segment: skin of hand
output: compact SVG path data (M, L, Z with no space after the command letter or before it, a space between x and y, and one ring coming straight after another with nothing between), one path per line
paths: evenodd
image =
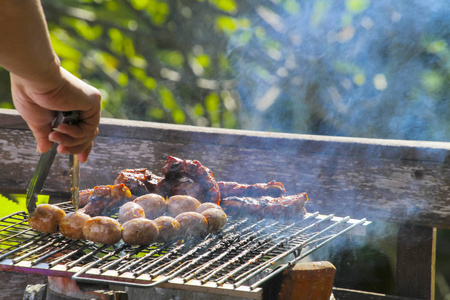
M57 149L58 153L76 154L81 162L85 162L93 146L93 140L98 133L101 107L101 96L99 91L76 77L61 67L60 61L53 50L44 14L40 0L2 0L0 11L0 65L11 73L11 87L15 106L17 110L28 124L34 135L37 142L37 150L42 153L48 151L54 142L59 144ZM51 127L57 111L79 111L80 122L76 125L60 124L57 129Z
M45 83L40 82L38 83L28 80L11 73L11 85L14 103L17 110L28 124L37 142L37 151L43 153L49 150L54 142L59 144L57 151L64 154L77 154L78 158L81 162L86 162L89 154L93 146L93 139L98 135L98 125L100 120L101 100L101 95L99 91L60 67L51 80ZM52 123L56 115L56 111L73 111L78 110L80 122L76 125L61 124L56 129L52 127Z

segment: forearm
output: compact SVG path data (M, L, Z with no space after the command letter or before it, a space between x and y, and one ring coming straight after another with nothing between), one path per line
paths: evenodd
M59 80L52 76L59 76L59 60L53 50L51 44L43 11L39 0L1 0L0 19L0 65L12 73L36 84L38 89L40 82Z

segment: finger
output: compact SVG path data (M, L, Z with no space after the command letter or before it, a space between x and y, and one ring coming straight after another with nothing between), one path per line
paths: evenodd
M71 125L67 124L64 123L59 125L57 128L53 128L53 130L77 139L81 139L87 137L95 137L98 133L98 128L95 127L95 125L91 125L84 122L85 121L81 121L75 125Z
M34 126L30 123L29 126L37 142L37 148L36 148L38 152L43 153L47 152L52 146L53 142L49 140L49 134L52 130L51 129L51 125L45 126Z
M89 146L81 153L77 155L78 158L80 162L84 163L87 162L88 157L93 147L94 142L91 142L90 146Z
M83 153L88 149L92 148L92 141L88 141L88 142L74 146L69 147L60 144L57 149L58 153L65 154L76 154L78 155ZM88 152L89 153L90 149Z

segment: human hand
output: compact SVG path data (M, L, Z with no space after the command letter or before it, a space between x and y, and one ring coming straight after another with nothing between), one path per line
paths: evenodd
M99 91L73 75L61 67L59 74L52 76L52 80L37 83L15 75L11 73L11 84L13 99L16 108L30 127L37 142L37 151L43 153L48 151L54 142L59 144L57 149L58 153L69 154L77 154L78 158L81 162L86 162L89 154L93 146L93 141L98 133L98 125L100 120L101 102L101 95ZM75 125L61 124L56 129L52 128L52 123L56 115L56 111L79 111L79 123Z

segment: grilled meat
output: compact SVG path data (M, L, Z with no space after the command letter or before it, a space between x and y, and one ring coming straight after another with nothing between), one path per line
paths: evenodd
M160 216L164 215L167 210L167 203L165 199L161 196L157 194L152 193L150 194L143 195L135 199L133 202L142 206L145 212L145 214L146 218L150 219L154 219Z
M138 219L133 219L124 223L123 226L122 238L125 243L131 245L148 245L156 241L158 237L159 233L158 227L154 221L144 218L136 218Z
M91 217L79 210L78 211L69 213L65 215L65 216L61 221L59 225L59 230L61 234L67 238L75 240L84 240L85 238L83 234L83 228L85 224Z
M163 216L159 217L154 220L157 226L159 231L159 235L158 240L164 242L170 241L176 238L180 235L180 223L174 218L167 216Z
M119 184L124 183L130 190L133 195L138 196L144 195L149 193L153 193L157 184L162 178L154 174L145 168L140 168L136 169L126 169L121 171L113 184Z
M86 189L84 190L80 190L79 193L79 208L81 208L85 206L89 203L90 199L90 195L91 196L94 189ZM73 199L71 199L71 200L73 204Z
M109 215L114 213L118 210L120 206L127 202L132 200L132 196L129 188L123 184L112 185L108 185L96 186L93 190L89 198L90 202L82 209L85 213L91 216Z
M205 202L206 203L202 203L199 207L198 205L196 212L201 213L205 211L205 210L212 209L218 209L222 210L222 208L218 205L213 203Z
M234 215L244 214L250 216L277 218L289 218L301 216L305 214L305 203L309 200L306 192L294 195L288 195L275 198L267 196L258 198L246 197L229 197L221 200L221 205L227 214Z
M86 239L96 243L107 244L114 244L120 241L122 236L122 232L123 228L118 221L112 218L103 216L98 216L92 218L88 220L83 228L83 234Z
M208 232L212 233L216 233L222 229L226 224L228 220L227 216L222 209L211 208L202 212L201 214L206 218L208 226Z
M47 233L54 233L58 232L58 228L61 221L65 217L65 212L60 208L54 205L48 204L39 204L36 209L32 216L29 217L28 222L30 227L40 232Z
M201 204L198 200L193 197L185 195L174 195L169 198L168 203L168 211L169 215L175 217L181 213L191 211L195 212L196 211L198 206Z
M198 160L182 160L175 157L169 156L162 171L164 178L159 181L156 187L156 192L164 197L168 197L179 194L192 196L202 202L210 202L218 204L220 203L220 193L218 185L210 169L204 166Z
M208 224L206 219L203 215L196 212L185 212L176 216L176 220L180 223L180 232L183 237L190 237L188 236L196 237L203 236L207 234L208 228Z
M124 204L119 208L118 217L118 219L122 224L130 220L138 218L145 218L145 214L144 209L140 205L133 202L128 202Z
M266 183L257 183L252 185L248 184L243 184L235 182L217 181L222 199L223 198L232 197L251 197L256 198L264 196L279 197L285 194L285 188L283 184L279 182L273 181Z

